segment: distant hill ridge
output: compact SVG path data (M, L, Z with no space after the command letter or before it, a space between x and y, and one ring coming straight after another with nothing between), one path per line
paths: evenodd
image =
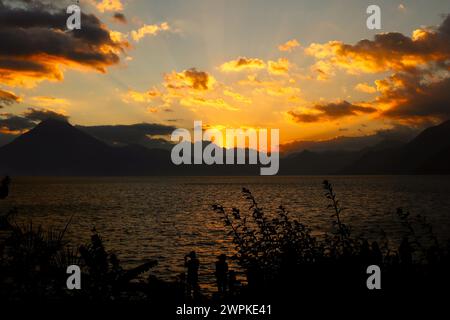
M411 141L403 145L374 151L370 151L362 155L360 159L346 167L343 171L344 173L359 174L413 174L450 173L449 168L450 158L446 150L450 150L450 121L445 121L439 125L427 128Z
M0 169L3 173L29 175L134 175L162 173L166 172L168 168L167 164L168 152L157 149L153 150L138 146L112 147L74 127L67 122L59 120L49 119L40 123L36 127L20 136L10 143L0 148Z
M220 165L208 166L204 165L180 166L173 165L170 159L170 151L161 149L150 149L139 145L113 146L100 140L62 120L48 119L4 146L0 148L0 174L21 175L75 176L150 175L259 175L259 165ZM291 154L281 159L279 175L303 175L314 174L318 175L347 174L450 174L450 120L439 125L427 128L408 143L403 143L396 141L384 141L361 150L354 151L340 150L319 152L306 150Z

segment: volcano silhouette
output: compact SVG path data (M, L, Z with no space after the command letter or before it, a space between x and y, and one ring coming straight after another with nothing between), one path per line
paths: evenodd
M19 175L117 175L141 175L164 174L171 166L169 151L157 149L149 149L136 145L131 145L123 147L113 147L93 137L74 127L66 121L53 119L49 119L40 123L34 128L20 136L10 143L0 148L0 173L5 173Z

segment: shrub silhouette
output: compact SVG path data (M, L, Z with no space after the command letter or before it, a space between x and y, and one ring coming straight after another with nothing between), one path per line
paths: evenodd
M105 301L129 297L134 289L129 286L131 281L137 279L139 275L149 270L157 264L156 260L151 260L137 267L126 270L122 268L115 254L106 252L102 239L94 229L91 238L91 242L76 249L70 247L64 237L70 222L70 220L62 231L56 231L52 229L46 231L41 227L33 227L32 223L23 226L15 225L12 229L10 234L5 240L2 247L0 269L0 296L10 300L18 300L39 299L48 300L74 297L86 300ZM83 290L80 292L76 290L72 291L66 289L67 267L73 264L82 267Z
M1 265L2 289L1 294L7 296L12 299L25 299L39 297L46 298L50 298L55 295L59 296L61 293L59 282L64 276L65 269L62 271L66 263L75 263L76 259L70 250L65 247L67 243L63 239L68 226L68 223L62 231L56 231L52 229L46 231L39 227L35 228L31 221L29 224L22 226L15 225L11 227L11 232L9 237L5 240L3 245Z
M157 260L152 260L132 269L125 270L120 266L120 262L114 253L109 253L105 250L102 239L94 227L91 239L91 244L80 246L79 250L81 259L85 268L88 287L86 291L89 292L89 299L100 300L108 300L121 298L121 293L128 290L128 286L131 280L135 279L141 274L146 272L150 269L157 265Z
M214 204L211 208L220 215L236 248L236 253L233 257L244 270L247 277L248 287L252 295L281 297L285 299L284 293L301 289L311 293L323 293L323 289L341 292L368 292L365 281L367 279L366 268L374 263L383 269L384 287L391 290L407 292L413 288L414 293L426 288L449 285L449 278L445 270L449 265L449 246L445 247L441 246L433 232L431 225L422 217L418 216L413 219L409 213L403 213L402 209L398 209L397 213L406 231L406 235L399 246L393 248L389 245L384 231L378 242L374 241L370 244L366 238L353 236L351 229L342 219L343 210L330 182L325 180L323 184L326 199L330 202L326 208L332 211L332 222L333 231L322 236L313 236L310 228L293 218L282 205L275 214L267 215L248 189L242 188L242 195L250 204L249 209L243 212L237 208L225 209L221 204ZM425 237L419 237L418 228L427 231Z
M222 216L225 225L231 229L229 233L233 238L233 242L236 247L236 253L234 257L247 273L248 285L254 287L277 280L284 268L300 263L313 263L324 257L324 248L311 234L311 230L302 223L290 218L289 213L283 206L279 206L276 216L272 218L267 217L263 210L258 204L254 197L248 189L243 188L242 192L245 199L250 202L249 210L243 213L237 208L233 208L229 214L222 206L217 204L213 205L213 209Z

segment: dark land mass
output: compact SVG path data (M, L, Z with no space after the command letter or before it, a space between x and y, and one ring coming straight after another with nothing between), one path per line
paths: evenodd
M166 148L154 148L133 144L115 146L90 134L88 130L73 126L62 120L49 119L42 122L32 129L0 148L0 173L14 175L45 176L136 176L171 175L259 175L262 165L245 164L241 165L174 165L170 158L170 151ZM281 154L279 175L318 175L353 174L450 174L450 120L439 125L427 128L410 141L406 143L396 140L386 139L368 147L357 150L347 150L310 151L304 149L297 152L290 152L285 155Z

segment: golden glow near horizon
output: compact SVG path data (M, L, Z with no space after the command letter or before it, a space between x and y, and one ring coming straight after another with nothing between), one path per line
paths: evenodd
M344 10L337 0L314 5L305 1L287 1L268 3L252 1L253 6L225 1L212 2L197 0L190 4L180 0L175 7L156 2L81 0L82 12L93 16L85 16L81 24L95 30L103 37L73 37L70 32L42 31L25 53L20 49L0 52L0 79L0 100L3 118L23 115L30 107L54 111L70 117L72 123L85 125L108 124L157 123L187 128L196 120L202 120L205 126L223 131L227 128L279 128L281 143L297 140L322 140L344 135L350 136L365 135L401 124L418 125L444 119L450 112L441 108L427 106L427 98L439 105L449 102L441 91L448 83L450 68L449 30L450 18L437 19L437 13L445 13L445 6L438 1L431 1L424 15L420 1L413 1L408 5L382 1L383 30L367 30L365 8L358 1ZM69 44L65 52L43 46L51 35L65 41ZM321 6L335 9L319 14ZM315 19L301 20L310 15ZM3 126L2 132L12 132ZM16 36L18 42L27 40Z

